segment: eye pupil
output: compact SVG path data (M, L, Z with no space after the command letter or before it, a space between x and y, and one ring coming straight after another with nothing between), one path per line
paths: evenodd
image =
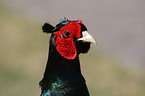
M67 31L64 31L64 35L65 37L69 37L70 35L71 34Z

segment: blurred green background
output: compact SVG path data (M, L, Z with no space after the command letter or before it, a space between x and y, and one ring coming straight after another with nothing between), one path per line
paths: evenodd
M33 18L32 14L37 14L34 12L30 12L26 13L18 8L22 8L21 6L17 7L13 5L12 1L6 0L8 2L0 1L0 96L39 96L40 92L40 89L38 85L39 82L42 78L45 66L47 60L48 48L48 44L50 35L42 33L41 27L44 22L48 21L53 24L59 23L59 15L51 17L52 14L49 11L48 18L44 13L43 16L39 14ZM121 58L118 54L114 54L112 51L108 52L101 43L101 40L100 40L98 46L92 45L92 47L88 54L82 55L80 56L82 73L86 79L88 88L91 96L145 96L145 77L144 73L143 66L136 67L131 65L138 65L135 61L134 64L126 64L126 61ZM90 22L89 19L85 20L87 16L82 18L84 22ZM98 42L100 36L97 39L96 34L99 35L98 31L94 36ZM66 14L67 17L73 18L71 14ZM87 23L89 29L96 26L89 26L89 23ZM57 10L53 7L53 8L47 10ZM88 13L82 12L83 16ZM23 6L28 6L25 2ZM97 0L99 4L102 1ZM65 14L61 14L60 16L65 16ZM9 6L11 2L13 6ZM104 34L104 36L105 38L107 34ZM111 0L110 2L116 2ZM50 5L53 5L51 1ZM88 9L88 12L92 10ZM41 11L37 10L33 9L36 11ZM65 2L70 3L64 0ZM77 15L77 13L73 15ZM77 16L81 17L81 15ZM39 3L36 4L39 5ZM18 0L13 0L16 1ZM91 1L94 2L96 1ZM39 19L41 20L36 20Z

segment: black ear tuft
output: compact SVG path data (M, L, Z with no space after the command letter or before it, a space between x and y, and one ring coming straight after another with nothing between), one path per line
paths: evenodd
M53 26L48 23L45 23L42 27L43 32L48 33L52 33L54 28Z

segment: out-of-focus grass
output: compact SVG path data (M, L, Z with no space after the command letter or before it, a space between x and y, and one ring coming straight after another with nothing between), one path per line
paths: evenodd
M0 12L1 12L0 19L0 87L0 96L10 96L8 95L15 96L39 96L40 93L38 83L41 80L47 57L47 51L48 35L44 35L41 31L41 25L37 24L34 21L33 23L22 15L21 15L16 12L11 10L4 6L5 5L0 4L1 5Z
M45 68L45 64L47 59L48 45L48 41L49 35L43 34L41 31L41 24L34 22L14 11L5 7L1 2L0 5L0 59L0 96L39 96L40 92L39 88L38 83L41 79ZM141 71L127 68L121 66L121 62L117 60L111 56L106 56L104 52L99 51L95 51L95 52L91 50L88 54L80 56L82 71L86 79L89 89L91 96L145 96L145 77Z
M99 52L99 51L95 54L92 52L91 52L84 56L82 54L81 59L81 63L83 64L82 69L84 74L87 79L87 83L90 90L91 96L144 96L145 94L145 77L143 72L136 69L134 69L122 66L121 65L122 62L120 62L116 59L111 56L107 56L102 54L104 52Z

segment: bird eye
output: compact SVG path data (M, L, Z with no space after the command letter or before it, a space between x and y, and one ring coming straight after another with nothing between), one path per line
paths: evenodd
M66 37L70 37L71 34L69 33L71 32L65 31L64 32L64 36Z

